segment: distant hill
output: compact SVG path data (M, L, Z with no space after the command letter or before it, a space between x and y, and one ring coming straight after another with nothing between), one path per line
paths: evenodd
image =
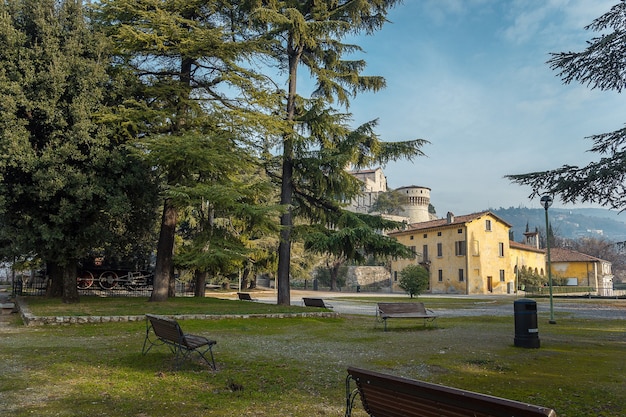
M603 238L617 242L626 241L626 213L619 214L615 211L604 209L585 208L577 209L566 209L550 208L549 213L549 220L554 234L560 237L572 239L588 236ZM522 241L526 226L533 232L537 227L540 231L545 231L545 210L541 208L510 208L491 209L489 210L512 226L515 241Z

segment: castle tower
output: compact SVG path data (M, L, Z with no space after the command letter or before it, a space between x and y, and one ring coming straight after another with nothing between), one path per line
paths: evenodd
M404 212L403 214L409 218L411 223L425 222L431 220L431 217L428 210L430 202L430 188L426 187L412 185L410 186L402 187L395 190L397 192L405 196L406 196L406 201L403 206Z
M383 172L384 171L380 168L373 169L349 171L352 175L358 179L363 183L362 190L362 194L353 199L347 209L354 212L361 213L368 213L370 208L375 202L377 199L379 194L387 191L387 179Z

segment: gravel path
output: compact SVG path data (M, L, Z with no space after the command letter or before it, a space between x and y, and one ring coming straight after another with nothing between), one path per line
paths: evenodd
M554 303L554 312L560 316L590 319L626 320L626 300L588 299L556 299ZM360 297L398 297L402 294L362 293L349 293L293 290L291 294L291 301L293 305L302 305L302 297L322 298L329 304L333 306L333 311L340 314L375 315L375 305L370 301L359 301ZM462 297L476 300L471 308L442 309L437 307L436 314L440 317L455 317L492 315L514 317L514 296L460 296L440 295L440 297ZM261 302L276 303L276 295L272 290L253 292L254 297ZM549 299L537 299L537 313L549 313ZM13 315L3 314L0 318L0 329L9 326ZM8 302L9 293L0 291L0 303ZM352 300L344 300L343 297L350 297ZM233 298L236 298L236 293L232 293ZM501 304L503 298L507 303Z
M606 299L588 299L559 299L554 301L553 305L555 314L566 314L570 317L579 318L610 319L626 320L626 300ZM375 315L375 306L371 303L359 302L357 297L397 297L403 295L398 293L393 294L365 293L351 294L331 292L297 291L291 293L292 304L301 305L301 297L308 297L322 298L333 306L333 310L341 314ZM461 297L481 300L474 303L472 308L445 309L436 309L437 315L441 317L455 317L488 315L505 316L514 316L514 302L518 297L507 295L500 296L496 295L472 296L436 295L428 295L428 297L456 298ZM536 299L538 313L549 313L549 299ZM262 301L275 302L276 298L272 296L268 298L261 298ZM341 300L336 297L355 297L355 300ZM501 304L502 299L510 302L507 304Z

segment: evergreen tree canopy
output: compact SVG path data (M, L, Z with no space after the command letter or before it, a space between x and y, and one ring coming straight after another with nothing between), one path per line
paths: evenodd
M374 212L397 215L402 215L404 211L403 206L409 201L406 195L394 190L390 190L383 193L379 193L376 200L370 208L369 212Z
M280 203L288 209L281 217L281 235L278 254L278 304L290 304L289 284L292 235L295 215L302 215L313 221L323 224L333 221L330 212L337 212L341 201L348 201L360 191L360 184L344 170L350 164L357 168L375 164L384 164L397 158L420 156L423 140L391 143L382 141L374 132L375 120L354 129L349 128L350 115L341 113L331 107L335 103L348 109L351 97L361 92L381 90L386 84L381 76L363 76L366 61L346 59L350 56L361 51L361 47L342 42L348 34L372 34L385 24L388 10L400 2L396 0L334 0L310 2L278 1L254 1L251 15L254 26L264 37L273 41L264 51L272 66L287 75L284 108L279 118L288 122L281 134L276 136L282 151L277 161L269 165L271 177L276 178L281 189ZM307 69L316 85L311 98L302 97L297 87L298 70L301 66Z
M249 134L259 122L253 117L246 121L257 100L271 100L276 94L257 87L258 77L252 72L243 69L239 64L259 47L244 38L248 28L241 22L248 6L246 2L151 0L102 0L99 5L98 21L115 42L117 65L121 74L130 74L129 84L137 87L137 94L118 107L118 117L139 140L140 147L149 158L158 158L156 164L163 182L163 211L159 236L152 301L163 301L173 294L173 257L176 228L180 211L203 200L213 207L218 207L217 197L233 195L233 189L221 194L213 192L220 187L227 187L226 178L237 166L251 162L236 152L227 162L223 177L214 171L207 175L208 170L227 159L224 153L246 147L253 155L257 150L249 147ZM230 145L220 139L229 134ZM198 259L198 267L208 264ZM200 248L207 245L197 242Z
M567 165L552 170L507 176L512 182L533 187L531 197L546 193L561 197L562 202L573 203L578 201L595 203L621 210L626 209L626 127L612 132L590 136L594 146L589 151L604 155L599 160L582 167ZM584 29L604 33L591 39L584 51L553 53L548 63L552 69L557 70L564 83L579 82L593 89L622 91L626 85L626 3L622 0L608 12L595 20Z
M76 261L88 254L90 249L112 242L125 236L139 238L133 231L139 231L146 222L145 213L151 220L150 180L140 163L121 148L117 147L112 133L101 120L106 119L107 109L105 103L110 82L107 72L108 56L104 39L88 27L81 2L49 0L13 0L0 3L0 150L0 210L3 240L9 242L16 253L38 255L63 274L63 297L66 302L77 301L76 280ZM136 211L137 203L144 204Z

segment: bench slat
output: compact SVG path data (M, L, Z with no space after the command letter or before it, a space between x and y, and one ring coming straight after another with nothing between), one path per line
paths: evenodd
M355 381L364 408L370 416L383 417L524 417L556 417L556 413L551 409L534 405L431 383L387 375L356 368L348 368L347 394L352 395L348 388L350 379ZM347 408L346 413L347 417L351 416L351 410ZM347 401L348 407L354 403Z

